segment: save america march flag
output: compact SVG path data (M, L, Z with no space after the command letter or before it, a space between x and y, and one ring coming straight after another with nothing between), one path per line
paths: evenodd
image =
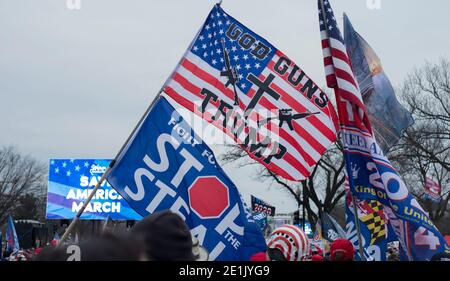
M196 236L201 244L209 251L209 260L231 261L236 260L248 260L254 253L266 251L265 241L260 229L251 218L251 213L243 201L236 187L216 162L213 153L205 143L194 133L192 129L164 97L160 96L122 152L118 156L116 162L107 177L108 182L117 190L138 213L144 217L155 212L169 209L181 215L191 230L192 235Z
M253 32L221 9L220 5L215 5L199 33L164 87L164 91L179 104L211 123L228 135L253 158L273 172L289 180L300 181L306 179L314 166L331 143L336 140L337 117L334 108L323 91L291 60L267 41Z
M376 142L362 97L354 76L345 45L335 17L329 1L318 0L320 28L322 39L322 45L328 86L335 89L340 125L340 138L344 148L344 155L351 193L359 200L366 200L375 204L378 211L384 212L400 243L403 260L429 260L436 254L450 250L443 237L413 196L409 192L405 184L384 154ZM386 234L378 231L378 235ZM372 238L376 240L378 236Z

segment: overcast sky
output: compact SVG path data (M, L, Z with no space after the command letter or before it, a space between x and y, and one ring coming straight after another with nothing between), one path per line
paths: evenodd
M0 0L0 145L16 145L19 150L46 162L50 158L113 158L132 129L174 68L216 1L206 0L81 0L81 10L69 10L65 0ZM426 1L420 0L381 0L381 10L369 9L365 0L333 0L332 4L342 26L342 12L346 12L354 26L376 51L394 85L399 85L409 71L427 61L435 61L442 57L450 57L450 42L448 24L449 1L441 0ZM223 0L222 8L277 47L303 68L308 75L320 85L324 85L324 74L318 28L316 0ZM231 165L224 167L248 202L251 193L274 204L280 212L294 211L296 202L285 193L255 180L252 169L239 169ZM221 152L220 147L214 146L215 152Z

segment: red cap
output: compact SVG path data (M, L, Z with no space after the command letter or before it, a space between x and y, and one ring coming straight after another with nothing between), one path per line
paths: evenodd
M330 260L335 261L352 261L354 258L354 248L352 244L349 240L339 238L341 239L336 239L332 244L330 250Z
M265 252L261 252L254 254L250 259L250 261L256 261L254 262L263 261L261 262L265 261L268 261L267 256Z
M56 247L58 244L58 240L52 240L50 243L51 247Z
M324 261L324 258L320 255L316 255L318 254L314 255L313 255L311 259L311 261Z

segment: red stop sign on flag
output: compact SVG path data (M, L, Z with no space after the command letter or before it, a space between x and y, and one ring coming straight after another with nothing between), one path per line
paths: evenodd
M216 218L220 217L229 206L229 194L228 187L215 176L209 176L205 177L201 177L197 178L193 184L188 189L190 205L191 209L200 217L203 219L207 219Z

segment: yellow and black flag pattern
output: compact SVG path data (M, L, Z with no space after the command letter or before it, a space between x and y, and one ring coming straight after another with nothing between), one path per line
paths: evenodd
M365 223L367 227L371 233L371 240L370 245L375 245L378 241L386 238L386 224L384 216L383 207L381 203L377 201L369 201L367 206L372 211L367 214L361 217L360 220Z

